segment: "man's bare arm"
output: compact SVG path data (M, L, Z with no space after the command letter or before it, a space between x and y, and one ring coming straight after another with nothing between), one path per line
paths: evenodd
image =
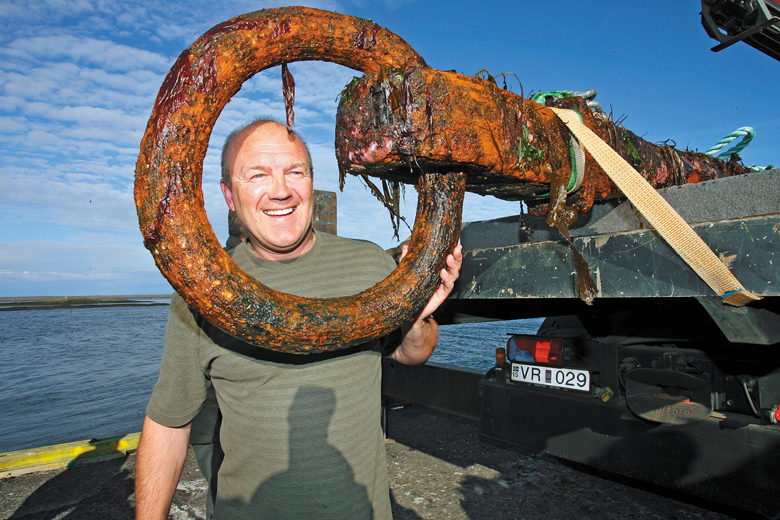
M146 416L136 456L135 479L135 504L136 520L165 520L168 516L173 496L179 480L187 453L191 424L178 428L172 428L161 425Z
M441 283L423 310L413 324L407 326L402 329L402 342L391 355L393 359L405 364L419 364L427 361L435 349L438 339L438 326L431 315L447 298L453 289L455 280L457 280L462 262L462 245L457 245L451 254L447 257L446 266L441 272ZM406 254L408 249L405 245L402 257Z

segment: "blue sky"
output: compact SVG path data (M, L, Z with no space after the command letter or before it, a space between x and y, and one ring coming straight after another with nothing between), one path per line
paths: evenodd
M0 187L0 296L170 293L170 289L142 244L132 197L133 177L140 141L158 89L177 56L209 28L233 16L284 3L176 1L0 0ZM700 25L699 1L613 2L396 1L326 0L305 5L370 19L405 38L432 67L472 75L484 68L492 73L513 72L521 79L524 91L597 89L599 101L635 133L654 143L670 139L680 148L704 151L726 134L744 125L756 128L756 139L741 155L746 164L779 164L780 109L776 102L780 63L742 43L718 53L709 51L715 44ZM296 79L296 129L310 143L317 173L315 188L337 191L337 171L332 147L336 96L355 72L329 63L296 63L289 66ZM280 73L274 68L251 79L223 112L214 130L210 146L217 151L229 130L255 115L283 116ZM339 193L339 234L371 240L387 248L395 244L387 214L355 178L349 178L344 193ZM204 165L204 190L207 212L219 239L226 239L226 208L218 187L218 153L210 150ZM478 220L517 213L518 205L476 196L466 196L464 220ZM416 203L409 189L405 214L412 221Z

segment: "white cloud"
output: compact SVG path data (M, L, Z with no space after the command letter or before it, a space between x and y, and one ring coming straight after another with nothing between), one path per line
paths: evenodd
M20 122L8 116L4 116L0 118L0 133L9 134L17 134L22 132L26 130L26 126Z
M160 279L147 251L142 246L132 194L139 145L157 93L175 58L209 28L234 16L259 8L248 0L220 2L139 0L127 3L98 0L5 0L0 6L4 27L0 42L0 246L20 260L5 258L0 263L0 292L7 293L23 286L9 284L15 275L40 288L46 279L71 280L73 289L78 280L120 281L122 273L129 273L126 283L148 283L148 277ZM579 88L600 87L599 99L631 115L630 126L647 135L680 136L680 146L710 144L730 130L737 110L745 112L749 99L761 99L756 91L707 85L705 68L700 69L697 82L685 80L700 103L690 103L685 96L664 96L690 69L677 64L673 81L653 67L638 67L643 75L629 81L619 79L622 70L629 77L626 51L618 49L618 60L577 60ZM410 8L410 0L367 2L360 0L306 2L308 6L363 15L396 28L400 36L409 39L430 63L442 63L441 68L512 70L520 45L528 45L541 23L519 40L506 20L495 18L478 36L484 47L473 37L485 12L440 11L429 27L418 22L432 7L420 1ZM333 148L336 97L356 72L333 64L311 62L290 64L297 83L295 129L310 143L315 163L315 187L338 192L338 175ZM214 128L203 170L205 207L218 237L224 239L226 210L219 188L219 149L228 131L256 116L269 115L284 120L279 68L256 74L226 106ZM387 212L355 177L348 177L344 193L338 193L340 234L373 240L386 248L395 244ZM555 49L532 48L547 57L518 64L525 89L571 87L571 73L556 72L545 65L564 45L551 39ZM467 193L463 220L480 220L518 213L519 205ZM735 126L764 124L772 134L774 112L763 104L763 113ZM404 213L410 224L414 218L416 198L413 188L408 188ZM707 62L712 71L708 47L702 49L700 61L681 53L673 62ZM772 84L771 75L760 82L736 71L728 78L748 77L749 85ZM770 156L772 147L757 140L750 150ZM689 110L699 104L719 108L699 116ZM549 20L549 14L540 9L530 11L535 21ZM669 131L660 132L649 116L658 117ZM719 90L721 98L706 97L708 88ZM737 91L742 104L727 104ZM106 258L106 263L94 263L97 256ZM645 90L652 79L654 91ZM722 133L715 124L727 126Z
M26 208L29 212L27 222L39 226L57 226L72 230L68 233L75 236L82 235L84 229L111 230L120 234L134 234L137 229L132 193L122 185L117 186L105 181L99 177L91 174L61 175L57 172L19 171L0 177L0 216L13 208ZM8 237L15 233L14 229L6 228L9 224L3 218L2 236Z
M0 242L0 296L30 296L52 294L165 294L171 291L170 286L154 266L151 255L143 249L125 244L106 244L96 240L83 244L66 244L50 241ZM57 261L52 263L52 257Z
M82 13L90 11L93 7L92 3L85 0L7 0L0 4L0 16L9 21L37 21L43 18L51 19L51 16L58 20L65 12L69 16L78 16Z
M69 62L95 66L107 71L123 71L139 69L166 69L169 65L169 60L165 57L155 53L106 40L91 38L85 38L72 35L61 35L57 36L42 36L15 40L8 43L0 53L7 59L14 59L25 61L41 60L45 62L56 62L64 59Z

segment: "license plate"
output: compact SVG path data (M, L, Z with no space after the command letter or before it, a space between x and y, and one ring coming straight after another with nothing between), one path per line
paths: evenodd
M549 367L512 363L511 380L517 382L523 382L552 387L584 391L590 391L590 376L588 371L575 369Z

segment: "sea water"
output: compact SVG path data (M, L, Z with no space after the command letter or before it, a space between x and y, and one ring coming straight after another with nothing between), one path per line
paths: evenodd
M158 375L168 311L168 305L142 305L144 306L42 309L0 312L0 453L62 443L140 432L147 402ZM533 334L543 319L531 319L441 326L439 346L430 360L486 370L495 363L495 347L505 346L508 333ZM166 303L167 299L150 299L146 303Z

